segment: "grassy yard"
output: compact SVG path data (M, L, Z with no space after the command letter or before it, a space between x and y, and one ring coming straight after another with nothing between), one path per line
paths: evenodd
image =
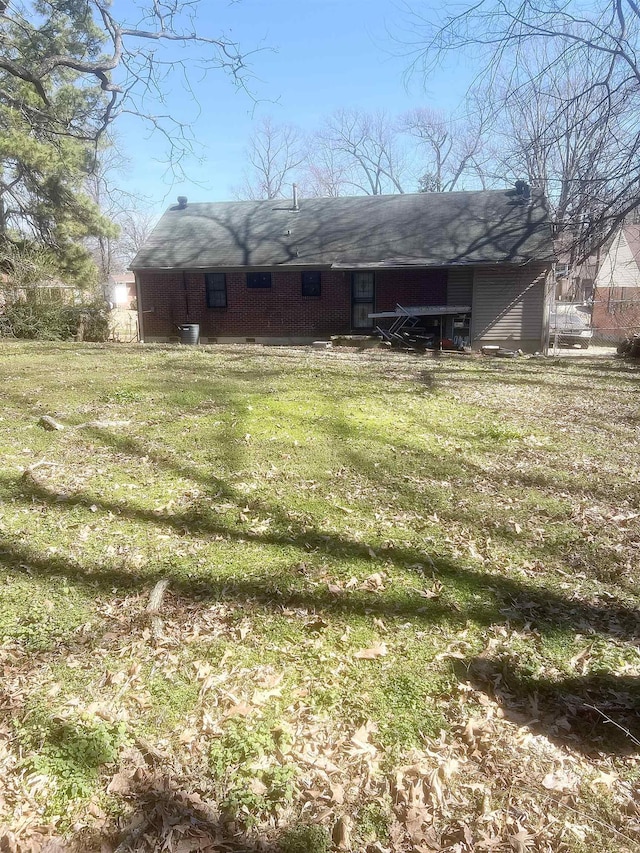
M638 573L640 568L640 370L615 360L480 360L252 347L184 348L12 343L1 346L0 498L0 850L37 851L53 843L76 850L252 850L271 845L285 853L343 851L630 851L640 849L640 674ZM150 594L163 579L169 582L157 614L149 611ZM38 420L46 414L65 425L62 431L46 431Z

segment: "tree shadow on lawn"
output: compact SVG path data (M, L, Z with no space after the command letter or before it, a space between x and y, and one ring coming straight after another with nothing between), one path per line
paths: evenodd
M457 505L447 506L447 498L421 486L439 478L446 479L455 464L457 477L472 481L478 477L494 479L499 489L504 485L542 488L557 487L576 495L586 494L584 488L570 481L557 484L549 471L520 472L510 469L493 473L456 454L429 452L401 442L396 443L398 452L409 454L408 463L418 462L412 477L398 472L385 457L389 450L388 444L368 427L367 440L375 442L381 453L364 453L356 449L353 440L362 439L362 429L335 411L332 419L320 424L324 433L344 449L344 461L380 495L381 490L393 505L399 496L405 507L413 509L418 504L428 512L436 510L444 524L448 519L474 529L479 521L477 509ZM273 519L284 532L292 529L291 517L277 503L248 498L221 476L204 472L201 464L191 463L169 448L156 447L148 440L94 427L83 431L84 436L117 453L136 459L147 458L155 465L201 485L208 497L228 499L237 504L238 512L247 505ZM65 495L33 482L19 486L18 500L37 499L59 510L75 506L95 507L132 520L173 527L177 532L229 537L230 526L215 522L214 512L205 499L182 512L165 513L136 507L84 493ZM231 416L210 439L216 449L207 468L238 469L247 454L247 446L243 444L245 407L242 397L225 387L223 397ZM515 544L515 532L506 525L491 526L491 537ZM557 545L536 543L535 548L529 548L534 559L546 556L558 557ZM313 529L304 531L305 547L322 547L327 537ZM590 495L610 498L608 483L588 490ZM281 534L277 541L285 546L302 538L296 534L294 522L293 535ZM232 535L238 539L253 540L251 533L235 530ZM616 495L627 495L622 485L616 487ZM637 497L630 485L628 498Z
M112 828L82 831L67 850L71 853L117 853L124 850L134 853L155 853L159 850L212 850L230 853L274 853L282 849L279 842L286 833L272 832L269 838L259 833L248 834L221 813L215 802L203 799L197 792L201 788L197 777L181 778L173 773L171 767L151 769L147 764L138 764L133 766L121 765L117 776L119 797L126 806L126 816L115 820ZM210 786L210 780L204 780L204 789Z
M561 391L583 391L593 395L594 390L593 379L598 372L615 374L615 378L637 385L637 381L640 376L640 367L616 366L594 362L587 364L571 361L571 370L562 369L568 363L538 362L532 365L516 361L507 363L493 364L482 362L475 362L470 369L462 363L457 370L444 361L432 370L424 369L417 378L428 387L435 387L447 381L453 383L490 384L497 382L504 384L542 386ZM566 382L566 377L575 381L571 384ZM580 383L582 379L590 381L586 384Z
M532 390L544 388L551 390L566 392L583 392L589 394L595 393L593 384L582 384L574 381L569 383L561 377L568 376L575 380L580 378L562 371L556 371L544 377L538 373L531 372L532 376L524 376L511 372L502 372L496 369L490 370L485 369L480 373L428 370L422 371L419 380L427 389L434 390L446 382L463 386L467 383L475 387L500 384L510 386L529 386Z
M543 635L564 632L569 638L576 633L609 636L620 641L636 642L640 636L640 612L620 604L573 600L550 590L530 587L517 580L468 568L444 557L433 560L428 570L445 585L441 598L426 600L416 588L376 595L360 591L331 592L326 584L294 586L288 573L281 577L270 572L255 577L189 578L170 565L158 565L153 572L145 573L73 563L62 555L37 556L18 546L3 544L0 563L10 570L27 570L32 577L61 577L94 593L112 594L114 589L141 593L162 578L168 578L173 599L200 602L203 607L222 600L242 608L251 605L276 614L293 607L328 618L372 617L410 621L426 628L439 625L462 629L470 623L486 628L497 624L525 626ZM463 677L481 690L493 692L513 720L523 724L535 716L535 726L550 737L591 755L596 750L620 754L637 750L637 744L623 736L615 724L604 724L604 717L589 704L609 715L615 723L631 730L640 739L637 709L640 705L639 679L602 674L556 682L542 679L532 680L525 670L510 664L488 662L479 658L465 663ZM240 538L263 544L295 544L305 556L310 545L333 556L368 558L367 546L341 537L317 532L312 536L285 538L274 534L244 535ZM377 555L421 579L423 554L413 549L385 548ZM448 586L472 593L462 605L446 596ZM527 721L522 717L533 696L537 696L538 714L529 713ZM557 721L565 716L569 722L564 726Z
M173 513L98 498L86 492L64 495L36 479L23 479L12 487L11 499L26 504L35 501L61 513L80 507L163 530L169 528L183 535L217 538L264 548L294 549L303 561L311 552L345 560L359 559L377 568L389 563L415 579L416 586L432 583L432 575L444 583L441 595L427 600L417 588L391 584L386 592L374 595L359 591L331 592L325 583L314 585L290 569L277 576L268 570L249 577L190 577L169 559L148 572L114 568L97 563L73 562L65 555L33 553L29 548L9 542L2 546L0 562L13 570L25 570L35 577L64 577L85 588L109 596L114 588L143 592L160 578L169 578L173 597L206 602L225 600L241 607L249 601L277 614L285 607L297 607L328 616L376 616L414 621L421 626L444 624L463 628L469 621L483 627L499 624L534 626L541 634L564 632L569 639L576 633L606 635L622 641L636 641L640 635L640 615L636 609L614 601L585 601L497 573L471 569L458 560L427 554L418 548L388 544L377 549L373 564L369 545L315 524L301 525L277 504L255 501L255 507L274 518L273 528L262 532L240 529L218 519L212 509L201 505ZM154 463L203 486L208 494L229 496L241 508L246 501L223 477L208 475L197 466L150 451L143 440L92 429L88 437L119 452L137 457L148 456ZM399 489L402 478L388 470L368 468L364 454L349 451L349 439L355 434L350 424L337 424L338 438L345 444L346 457L357 473L379 483L386 477L388 488ZM237 441L242 432L242 408L238 405L238 420L219 437L236 468L241 463L245 450ZM596 707L606 707L609 686L593 683L587 692ZM573 745L589 753L594 748L588 732L577 734ZM521 682L523 694L527 683L526 673L514 668L512 682ZM435 454L427 460L440 470L442 463ZM474 464L465 462L467 475L473 476ZM413 489L409 497L421 502L422 496Z
M61 512L80 506L93 512L98 510L136 522L171 528L181 534L214 537L260 545L296 547L305 555L314 550L346 558L370 560L370 546L330 531L325 532L312 523L303 525L295 520L278 504L257 499L250 502L252 509L273 518L275 529L260 534L221 522L212 507L204 503L176 512L158 511L109 500L87 493L62 494L41 481L24 477L16 485L12 499L30 504L34 499ZM208 494L229 499L237 504L238 512L247 504L247 495L241 494L224 478L203 473L197 467L152 451L139 440L115 435L102 430L94 430L94 435L106 445L133 456L147 456L155 463L204 486ZM502 594L502 603L526 597L525 612L533 606L543 614L548 609L535 602L541 588L523 585L497 574L477 572L444 559L438 559L437 572L456 583L465 596L484 593L487 584ZM347 458L357 471L379 487L381 482L395 494L403 494L414 502L425 500L405 479L382 468L373 468L369 457L355 451L347 451ZM432 557L417 549L389 546L378 550L377 557L415 575L417 565L424 571L431 563ZM236 438L243 428L236 426L217 438L235 465L239 464L245 451ZM595 614L600 625L610 608L605 605L593 609L578 621L589 623ZM339 424L335 437L347 441L356 432L347 424ZM429 454L429 465L444 475L442 459L435 454ZM513 542L513 531L491 529L491 534ZM457 521L465 521L465 510L456 506L448 514ZM472 463L464 462L466 474L487 474ZM483 624L501 620L499 615L488 622L480 611L468 615ZM637 613L623 608L627 625L631 614L636 614L633 631L637 631ZM477 513L470 513L468 520L472 527L478 523ZM553 609L553 598L549 599L545 590L541 598ZM118 577L111 577L108 584L118 586ZM545 549L537 546L537 556L544 555ZM574 623L569 618L565 626L569 631ZM524 482L526 478L514 477L511 482ZM92 582L103 572L97 567ZM446 522L447 512L437 508ZM638 636L623 629L629 638ZM610 632L620 637L620 629ZM555 611L551 622L557 622Z
M454 670L460 681L471 684L475 689L488 695L500 704L506 719L519 725L526 725L532 732L543 734L558 744L570 746L595 757L598 752L619 755L633 755L640 752L640 678L601 672L558 679L532 676L512 661L479 656L466 660L452 660Z
M359 591L332 592L326 583L312 584L304 577L296 577L288 570L277 576L267 570L259 576L210 578L205 575L191 578L169 561L148 572L115 568L97 563L73 563L67 556L52 554L45 557L30 552L28 547L5 543L0 559L8 568L26 570L33 576L64 577L76 584L109 595L114 587L141 592L163 577L170 579L172 595L179 600L208 602L224 600L242 606L249 602L276 613L292 606L329 617L354 615L409 620L425 625L445 624L461 628L470 622L485 628L497 624L528 626L544 634L597 634L635 643L640 636L640 614L637 609L614 601L583 601L500 574L472 568L448 557L428 557L421 549L391 544L377 549L376 561L382 568L386 563L416 578L416 585L423 586L435 577L444 585L440 597L425 599L418 588L392 584L386 592L374 595ZM96 501L93 496L77 495L61 503L59 494L37 483L29 483L24 499L35 499L59 510L79 506L94 508L158 527L169 526L187 535L222 537L226 540L266 547L293 548L303 561L312 552L332 558L371 561L370 546L346 536L316 528L295 529L289 521L289 530L255 532L235 529L217 519L185 514L170 515L127 505ZM596 706L607 707L610 686L601 680L589 684L589 695ZM516 671L511 674L511 683L521 684L520 694L530 682ZM588 752L593 747L586 733L583 746Z

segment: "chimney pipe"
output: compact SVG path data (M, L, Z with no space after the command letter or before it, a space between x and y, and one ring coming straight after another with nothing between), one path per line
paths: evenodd
M178 196L177 200L178 202L178 209L186 209L188 200L186 196Z
M299 211L298 194L298 188L296 183L293 183L292 187L293 191L293 211Z

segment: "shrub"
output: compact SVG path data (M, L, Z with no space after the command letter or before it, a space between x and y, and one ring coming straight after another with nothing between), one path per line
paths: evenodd
M79 305L68 305L58 301L47 301L17 300L4 306L3 321L0 325L0 335L26 339L55 340L81 340L101 342L107 340L109 333L109 323L107 306L101 301Z
M26 772L45 776L51 781L45 806L45 814L66 814L71 802L90 798L95 792L103 765L113 765L117 759L119 750L125 741L125 732L123 723L112 724L102 721L77 717L66 720L51 715L44 706L36 703L24 720L14 723L18 741L28 757L23 762Z
M329 849L329 838L327 832L323 827L315 825L303 825L296 827L290 828L284 835L279 845L280 853L326 853Z

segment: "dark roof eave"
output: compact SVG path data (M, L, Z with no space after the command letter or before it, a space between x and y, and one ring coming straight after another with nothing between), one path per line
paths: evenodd
M132 265L128 268L136 272L156 272L160 273L183 272L197 272L220 271L230 272L259 271L269 271L286 270L290 271L307 270L329 270L333 267L328 263L306 263L302 262L295 264L257 264L253 265L213 264L198 266L142 266Z
M339 270L368 269L372 270L381 269L435 268L513 265L522 266L532 263L541 263L552 264L555 258L548 256L539 258L535 257L524 258L520 257L485 260L464 260L430 261L423 259L416 261L401 262L397 261L389 262L364 262L346 263L342 262L333 264L330 269Z
M158 267L132 266L129 268L135 272L156 272L160 273L183 272L203 272L217 270L233 272L241 272L253 270L270 270L274 271L285 270L294 272L302 269L343 271L356 270L400 270L405 269L494 266L508 265L523 266L531 263L552 264L556 259L550 255L546 257L509 258L486 260L467 260L429 261L425 259L414 261L401 262L397 260L391 261L354 262L350 263L343 262L330 264L326 263L271 264L241 265L228 265L220 264L201 266L184 266Z

